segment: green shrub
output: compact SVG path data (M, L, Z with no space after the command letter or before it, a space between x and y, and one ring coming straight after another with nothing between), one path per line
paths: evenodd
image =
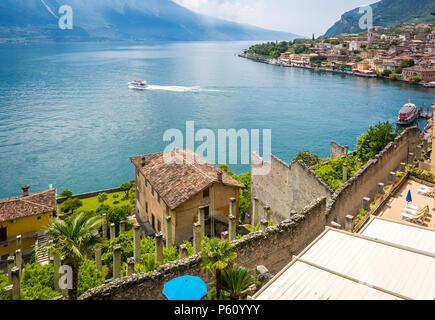
M119 194L115 194L117 193L113 194L112 198L117 199L115 198L119 198Z
M8 276L4 274L2 270L0 270L0 300L10 300L12 297L4 292L4 290L8 285Z
M78 292L78 296L82 295L85 291L103 284L104 280L103 273L96 268L95 261L86 259L81 262L79 269Z
M51 300L55 297L59 296L60 294L54 290L54 276L53 265L49 264L45 265L40 265L37 263L33 263L29 264L25 264L23 273L21 286L22 292L22 300Z
M316 154L313 154L308 150L305 150L301 151L291 160L296 161L302 160L308 167L310 167L317 165L320 161L320 157Z
M62 191L60 195L62 197L71 198L73 194L73 193L70 189L66 189Z
M357 157L353 154L348 154L345 158L339 157L333 158L329 158L327 163L320 163L315 166L313 170L331 189L335 191L340 188L343 184L343 166L345 162L348 169L348 178L352 177L358 170L358 166Z
M420 77L416 76L411 76L408 80L410 83L415 84L416 84L422 81L422 79Z
M433 175L431 172L417 168L415 168L412 164L408 164L407 166L406 164L406 171L410 173L410 175L414 176L420 179L428 181L432 181L433 179Z
M400 129L388 121L382 123L380 122L374 126L370 124L368 131L358 137L357 142L357 148L356 152L359 159L364 163L372 159L381 151L386 147L388 143L392 142L399 133Z
M101 193L99 194L98 195L98 202L103 203L108 199L108 197L107 193Z

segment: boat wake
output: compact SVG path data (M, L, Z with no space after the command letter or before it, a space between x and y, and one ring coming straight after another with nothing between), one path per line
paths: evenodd
M183 86L168 86L152 85L148 85L146 89L149 90L160 90L164 91L181 92L217 92L220 90L206 89L202 88L199 86L193 86L189 87Z

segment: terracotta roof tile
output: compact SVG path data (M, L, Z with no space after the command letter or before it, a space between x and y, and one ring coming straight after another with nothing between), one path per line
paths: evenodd
M223 172L222 177L222 184L232 186L243 188L244 186L214 165L209 163L203 158L188 149L179 149L176 151L172 151L171 154L174 158L181 160L170 164L164 162L163 152L153 154L149 154L131 157L130 159L135 166L147 179L166 204L173 210L207 187L214 183L219 183L218 178L218 172ZM192 164L188 163L186 155L196 160Z
M32 215L48 212L56 211L56 189L46 191L29 194L27 197L22 195L4 199L0 199L0 222L8 221L17 219Z

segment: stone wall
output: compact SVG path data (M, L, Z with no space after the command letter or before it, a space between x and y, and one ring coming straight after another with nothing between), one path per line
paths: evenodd
M325 197L329 200L333 193L331 189L311 170L301 161L295 162L289 165L275 156L271 154L270 171L268 175L252 175L251 198L258 197L260 206L259 211L260 217L262 214L262 207L266 205L270 206L272 219L277 222L290 218L292 211L299 211L319 197ZM251 155L258 161L264 160L255 153Z
M297 214L275 226L268 227L265 232L260 231L249 234L238 240L233 241L237 255L236 262L237 264L252 268L258 265L265 265L272 274L276 273L289 263L293 256L298 254L324 230L325 220L326 198L322 198L304 209L301 213ZM213 279L212 275L203 271L200 267L200 258L198 254L193 256L161 266L153 272L136 274L129 277L118 279L113 282L87 291L81 298L87 300L163 300L162 292L165 283L175 277L186 275L199 276L209 284Z
M94 191L86 193L78 194L73 195L72 198L84 199L93 197L97 196L101 193L109 193L107 194L123 191L118 187L116 188L106 189L104 190ZM60 204L64 202L67 198L65 197L60 197L58 198L57 199L57 204Z
M344 226L346 215L356 216L362 204L363 197L370 197L373 201L373 198L376 193L378 183L388 181L389 173L397 170L401 162L407 163L408 153L414 153L419 140L420 130L416 127L411 127L402 132L394 141L390 143L372 160L368 162L357 171L354 176L347 181L343 186L336 191L328 204L326 213L328 225L331 221L335 221Z
M349 148L348 146L343 146L339 144L334 141L331 141L330 156L332 158L334 158L342 156L346 156Z

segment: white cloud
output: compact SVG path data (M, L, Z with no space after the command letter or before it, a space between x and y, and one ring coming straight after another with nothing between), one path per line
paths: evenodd
M309 36L313 33L320 35L324 34L329 27L340 18L343 13L359 6L365 5L369 2L375 2L375 0L305 0L301 1L297 0L172 0L180 5L199 13L241 23L246 23L270 29L280 30Z

